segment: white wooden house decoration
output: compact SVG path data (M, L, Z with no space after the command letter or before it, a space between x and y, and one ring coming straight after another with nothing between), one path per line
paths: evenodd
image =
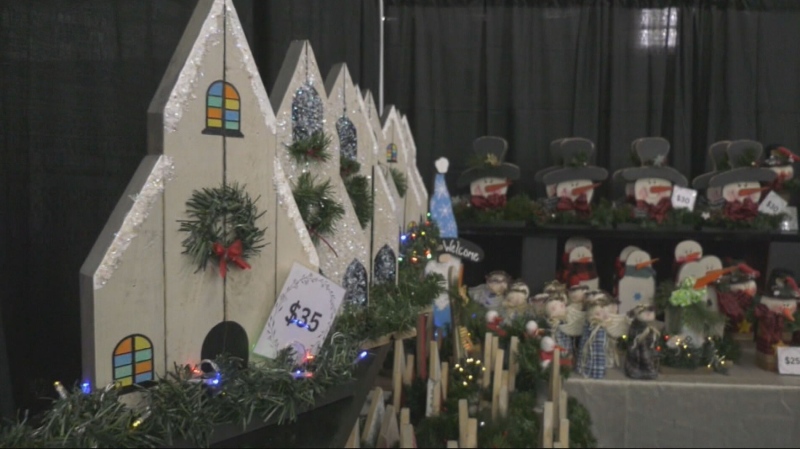
M424 201L418 185L413 179L409 165L409 152L399 112L392 104L385 108L382 120L384 134L389 142L386 155L388 164L398 169L405 176L407 183L407 191L403 200L405 221L404 226L413 221L417 222L424 218L427 211L427 206Z
M123 386L151 381L171 370L174 363L193 365L224 350L247 358L264 325L294 261L316 271L319 267L318 255L301 220L288 183L276 159L275 117L231 0L200 0L191 18L148 111L148 155L140 165L81 269L81 303L83 370L84 380L98 387L115 381ZM250 270L233 270L223 279L214 263L200 271L181 245L186 234L179 231L179 220L186 219L186 203L196 189L220 187L224 184L241 184L263 214L255 224L266 229L264 249L248 259Z
M278 157L291 183L304 172L309 172L319 183L329 179L336 198L340 200L345 212L332 235L320 236L316 245L320 260L320 269L323 275L346 288L350 286L345 280L349 268L360 266L366 269L369 265L369 235L361 228L340 174L340 143L337 137L336 122L341 116L343 106L334 107L329 103L323 81L309 41L292 41L273 89L272 101L276 117ZM328 162L297 163L286 149L295 140L321 130L332 138L328 150L331 156Z
M401 226L405 226L405 213L404 200L400 195L389 171L389 164L387 161L387 150L391 151L391 144L384 132L380 114L376 106L373 95L368 90L364 92L364 101L366 105L368 118L374 134L378 143L377 165L381 170L384 177L386 179L396 205L398 205L397 211L397 220Z
M428 211L429 199L429 195L423 179L419 170L419 165L417 159L417 150L414 138L406 115L401 114L401 123L407 148L409 162L408 166L409 174L409 182L414 182L422 200L421 204L414 202L414 207L421 208L413 213L416 215L420 215L424 217Z

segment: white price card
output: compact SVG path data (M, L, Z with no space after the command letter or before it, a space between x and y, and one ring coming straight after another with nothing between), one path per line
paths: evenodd
M285 283L254 349L254 353L273 359L283 348L290 347L295 349L296 356L302 358L307 354L314 355L326 338L342 303L345 293L343 288L321 275L295 263Z
M693 189L677 186L673 186L671 200L673 209L688 209L689 211L693 211L697 197L697 191Z
M759 206L758 211L765 214L773 215L777 215L781 213L785 210L788 205L786 201L773 191L771 191L761 202Z
M800 347L777 347L777 358L778 370L780 374L800 375Z

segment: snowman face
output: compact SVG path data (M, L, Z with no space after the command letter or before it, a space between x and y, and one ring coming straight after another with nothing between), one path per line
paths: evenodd
M772 312L783 314L784 310L788 310L792 314L796 313L797 307L797 299L785 299L762 296L761 303L767 306Z
M714 256L705 256L699 261L702 266L704 272L703 275L707 274L710 272L720 270L723 268L722 261L718 257Z
M691 240L681 241L676 247L674 255L676 261L683 263L686 262L699 260L702 256L702 248L698 242Z
M546 304L545 310L546 308L546 313L549 318L564 316L566 312L566 307L564 303L560 301L551 301Z
M770 169L776 173L780 179L784 180L793 179L793 167L790 163L789 165L779 166L770 167Z
M494 194L498 194L504 196L507 194L508 186L506 184L508 180L506 178L486 177L473 181L470 185L470 189L471 195L476 196L487 197Z
M719 201L723 198L722 187L709 187L706 191L706 196L709 202L715 202Z
M664 198L670 198L672 191L672 183L666 179L654 178L643 178L635 181L635 199L638 201L643 201L648 204L655 205Z
M761 188L760 183L756 182L738 182L725 185L722 190L722 194L725 201L730 203L737 202L742 202L747 198L756 203L760 200L761 194L762 193L754 190ZM747 195L742 194L742 190L749 190L753 189L754 193Z
M573 201L578 198L581 192L576 190L582 187L591 186L593 183L589 180L572 180L563 182L557 184L556 190L558 198L566 197ZM593 188L588 190L583 190L583 192L586 196L587 201L591 202L593 194Z
M546 337L548 336L542 338L540 344L540 348L545 352L553 352L555 348L555 342L553 338L551 337Z
M697 280L705 276L706 272L704 265L701 261L696 261L683 264L680 268L677 277L677 282L681 282L686 279L690 277Z
M730 284L730 290L735 292L737 291L741 291L745 292L748 296L753 297L755 296L757 289L755 280L750 279L744 282Z
M578 247L569 252L569 263L575 262L586 263L593 261L593 257L591 252L588 248L584 247Z
M631 253L626 260L626 265L633 266L652 260L650 256L646 251L638 250Z
M629 256L632 252L640 250L641 249L635 246L626 246L621 252L619 257L620 261L625 262Z

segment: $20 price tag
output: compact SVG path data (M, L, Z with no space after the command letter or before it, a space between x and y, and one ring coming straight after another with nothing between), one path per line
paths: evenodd
M677 186L673 186L671 200L673 209L688 209L689 211L693 211L697 196L697 191L693 189Z
M300 358L306 355L314 355L326 338L345 296L345 290L325 277L298 264L294 264L254 349L254 353L272 359L283 349L291 346L295 351L295 356Z
M778 370L780 374L800 375L800 347L777 347L777 356Z

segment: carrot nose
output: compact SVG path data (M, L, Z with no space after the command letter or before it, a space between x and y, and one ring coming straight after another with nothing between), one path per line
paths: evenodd
M590 257L582 257L575 262L580 263L588 263L592 262L592 258Z
M698 279L694 285L694 289L700 289L716 281L722 277L722 276L735 270L737 267L730 267L718 270L713 270L706 273L706 275Z
M511 185L511 183L509 182L503 182L505 183L490 185L488 186L484 189L488 192L495 192Z
M584 194L600 186L602 184L600 183L597 183L589 185L573 188L572 191L572 195L579 195Z
M785 307L783 310L783 314L785 318L793 322L795 321L794 316L790 309Z
M649 266L660 260L657 258L650 260L639 263L638 262L635 266L636 270L639 270Z
M672 190L672 186L653 186L649 188L650 193L654 193L654 194L666 192Z
M760 193L770 189L770 187L769 186L765 186L760 188L755 188L741 189L738 194L739 197L743 197L758 193Z
M695 252L687 255L681 258L679 258L679 262L689 262L696 261L700 259L700 254L699 252Z

